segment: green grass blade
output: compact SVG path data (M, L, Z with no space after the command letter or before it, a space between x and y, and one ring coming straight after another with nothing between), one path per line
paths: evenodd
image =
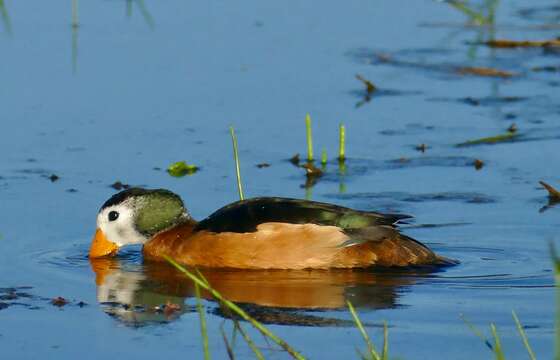
M78 5L78 0L72 0L72 21L71 25L75 28L79 26L79 16L78 9L79 3Z
M377 352L371 340L357 314L353 306L350 301L347 301L347 305L355 323L357 327L365 341L367 345L369 354L371 355L372 359L381 360L381 358Z
M135 1L141 14L145 21L152 30L155 28L155 22L153 17L150 13L145 5L144 0L137 0Z
M309 114L307 114L305 119L306 123L306 129L307 149L307 160L311 162L312 161L314 160L313 151L312 131L311 124L311 118Z
M220 327L220 333L221 331L222 338L226 347L227 355L228 353L228 358L231 360L235 360L235 357L232 346L231 345L224 330L223 326Z
M388 349L388 326L386 321L384 321L383 338L383 342L382 359L385 360L389 360Z
M238 190L240 200L244 200L244 196L240 172L240 165L238 153L238 146L236 137L235 132L233 126L231 126L230 129L230 133L232 138L234 157L236 169L236 173Z
M477 327L468 320L466 318L462 313L460 317L474 334L481 339L490 350L493 350L493 347L489 340L482 333Z
M164 257L168 262L185 275L196 284L207 291L217 300L223 303L230 310L248 322L259 331L270 339L282 348L295 359L302 360L306 358L294 349L286 342L248 314L236 304L226 299L216 290L207 284L197 276L176 262L168 256L164 255Z
M501 342L499 337L497 331L495 324L491 323L490 325L492 334L494 339L494 351L496 360L505 360L505 357L501 346Z
M536 360L535 354L534 353L530 345L526 334L518 317L514 310L512 310L512 315L516 324L517 328L518 331L520 335L531 360Z
M345 137L346 133L344 124L340 124L339 129L339 161L344 161L345 159Z
M560 360L560 258L557 253L553 242L550 242L550 252L552 259L554 267L554 271L556 294L556 308L555 331L555 360Z
M2 20L7 33L9 36L12 32L12 29L10 17L5 5L4 0L0 0L0 17Z
M259 360L265 360L264 356L263 355L249 336L241 326L237 320L235 320L234 323L235 328L237 329L251 349L255 355L255 357Z
M204 310L202 304L201 298L200 289L199 285L195 283L196 307L199 314L200 322L200 329L203 342L204 358L206 360L210 360L211 358L209 350L209 343L208 338L207 327Z
M323 166L327 164L328 160L326 149L322 149L321 156L321 163Z
M457 144L456 147L464 147L477 145L490 144L488 145L494 144L513 141L520 134L509 132L507 133L489 137L479 138L481 139L470 140Z

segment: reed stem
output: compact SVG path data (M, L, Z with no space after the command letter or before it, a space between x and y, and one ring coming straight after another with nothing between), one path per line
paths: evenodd
M344 161L345 159L345 125L341 123L339 127L339 158L338 156L339 161Z
M311 118L309 114L307 114L305 119L306 123L306 128L307 148L307 159L310 163L314 160L313 151L312 132L311 123Z
M215 299L224 304L228 308L243 319L248 322L260 332L282 348L295 359L300 360L305 360L305 357L294 349L286 342L244 311L244 310L234 303L226 299L216 290L210 286L203 280L186 269L168 256L164 255L164 257L168 262L185 275L196 284L210 293Z
M238 152L238 148L237 141L235 133L233 126L230 126L230 133L232 138L234 157L236 169L236 173L238 190L240 200L244 200L244 196L242 184L241 180L240 169Z

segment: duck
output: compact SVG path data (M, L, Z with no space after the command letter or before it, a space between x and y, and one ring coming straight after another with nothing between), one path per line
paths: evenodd
M278 269L294 270L313 269L344 269L378 267L405 267L429 265L441 266L452 265L455 261L436 254L425 245L399 231L398 225L411 216L405 215L356 210L338 205L313 201L278 197L258 197L234 202L219 209L201 221L196 221L188 212L180 196L166 189L129 188L110 197L101 207L97 215L96 230L89 251L89 258L95 258L115 256L121 247L141 243L144 261L164 261L167 256L182 264L193 267L267 270Z

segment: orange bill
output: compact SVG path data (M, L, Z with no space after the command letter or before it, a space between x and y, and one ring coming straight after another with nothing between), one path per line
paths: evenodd
M116 254L118 250L118 245L108 240L103 232L98 228L93 239L92 243L90 248L89 257L92 258L107 256L111 256Z

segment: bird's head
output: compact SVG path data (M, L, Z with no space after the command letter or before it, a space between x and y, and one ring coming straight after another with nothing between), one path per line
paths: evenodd
M97 229L91 245L89 254L90 258L115 255L121 246L133 244L143 244L149 240L155 235L171 228L191 218L190 217L180 197L172 192L162 189L151 190L136 188L130 188L114 195L103 204L97 216Z

